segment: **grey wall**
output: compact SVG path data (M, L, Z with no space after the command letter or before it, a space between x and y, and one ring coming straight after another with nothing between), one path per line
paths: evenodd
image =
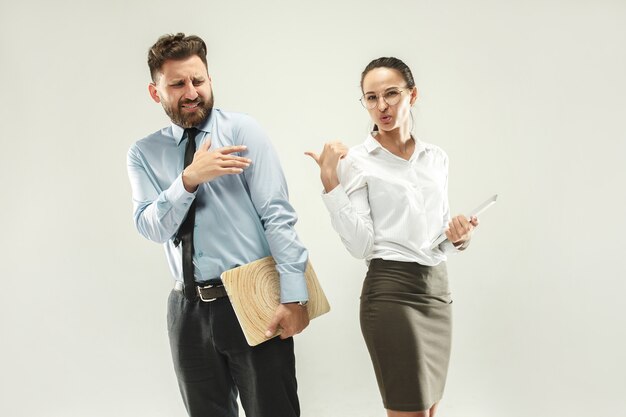
M160 246L142 239L134 230L125 161L126 150L136 140L168 123L161 109L147 95L146 49L163 33L182 31L200 35L209 43L209 61L218 107L250 113L265 127L278 149L300 219L297 227L334 308L296 339L303 417L371 417L384 415L358 324L358 298L365 265L347 254L331 227L319 195L321 188L316 167L302 152L321 149L323 142L339 138L351 146L364 140L369 116L358 104L360 71L374 57L395 54L413 67L421 97L417 104L415 132L424 140L440 145L450 155L450 201L455 213L464 212L494 192L501 194L499 203L484 215L470 250L449 260L455 310L453 350L446 395L440 410L441 417L618 415L623 409L626 339L622 295L626 290L624 258L626 81L626 4L622 1L369 1L163 1L0 1L0 118L1 122L0 311L0 415L13 417L100 416L184 416L170 360L165 323L165 301L172 282Z

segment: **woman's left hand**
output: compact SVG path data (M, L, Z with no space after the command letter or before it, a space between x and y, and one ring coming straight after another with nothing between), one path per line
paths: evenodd
M474 216L469 219L462 215L459 215L452 218L448 224L448 228L445 233L448 240L458 247L462 245L469 240L474 229L479 223L478 218Z

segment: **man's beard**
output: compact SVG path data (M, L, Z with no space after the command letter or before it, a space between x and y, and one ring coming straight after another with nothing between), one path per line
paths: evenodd
M166 113L173 123L183 128L188 128L193 127L204 121L209 115L213 107L214 100L212 94L208 101L203 101L200 96L195 100L180 100L175 107L162 102L163 107ZM198 103L197 111L190 113L182 112L182 106L184 105Z

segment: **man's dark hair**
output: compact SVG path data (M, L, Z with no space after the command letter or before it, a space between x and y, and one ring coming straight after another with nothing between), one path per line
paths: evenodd
M196 54L208 68L206 57L207 53L206 43L200 37L193 35L187 36L183 33L171 34L161 36L157 41L150 49L148 53L148 65L150 70L152 81L156 82L157 76L165 61L170 60L182 60L190 57Z
M363 81L368 72L376 68L387 68L394 69L400 72L404 79L407 84L407 88L411 88L415 87L415 84L412 73L409 67L401 60L397 58L393 57L381 57L370 62L366 67L362 73L361 78L361 88L363 88Z

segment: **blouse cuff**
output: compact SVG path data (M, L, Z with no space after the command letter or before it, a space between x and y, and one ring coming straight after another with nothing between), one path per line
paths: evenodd
M348 196L345 190L341 184L338 184L334 189L327 193L322 193L322 199L327 209L331 213L335 213L350 205L350 201Z

